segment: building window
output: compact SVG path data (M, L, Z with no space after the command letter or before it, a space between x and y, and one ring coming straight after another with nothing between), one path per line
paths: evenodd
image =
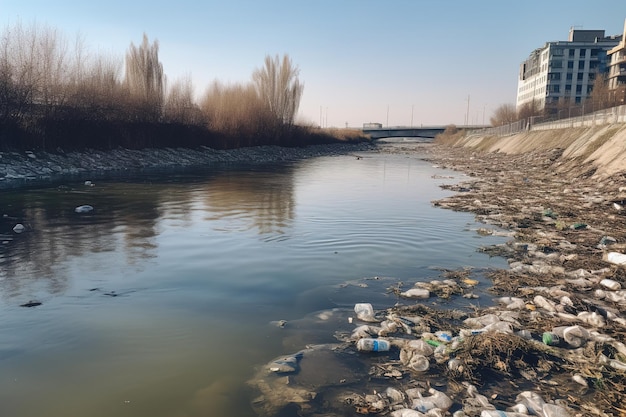
M573 58L575 54L575 50L573 49L569 49L569 54L568 54L570 58Z
M581 85L577 85L576 88L576 94L581 94L582 92L582 87Z
M561 78L561 73L557 72L553 73L549 73L548 76L548 80L560 80Z
M570 94L571 92L571 84L566 84L565 87L565 92L566 94Z
M554 49L553 50L553 55L556 56L563 56L563 49L561 48L556 48Z
M578 81L582 81L583 79L584 73L580 72L577 75L577 79Z
M583 70L585 65L585 64L584 60L580 60L578 63L578 68L579 70Z
M572 79L572 73L567 73L566 75L566 79L567 81L571 81Z
M580 58L584 58L586 55L586 49L580 49L579 56Z
M558 85L550 85L549 88L549 93L560 93L560 85L556 84Z
M558 69L562 68L562 61L560 60L554 60L550 65L551 68Z
M574 61L568 61L567 66L568 69L573 69L574 65Z
M580 104L581 102L581 97L575 97L575 102L576 104Z
M593 59L593 57L597 57L600 53L600 49L591 49L590 51L590 55Z

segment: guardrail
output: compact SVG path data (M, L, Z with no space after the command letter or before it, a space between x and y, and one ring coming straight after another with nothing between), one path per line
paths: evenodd
M524 131L543 130L596 126L605 124L626 123L626 105L622 105L579 116L570 117L562 119L551 119L543 120L539 117L533 117L515 122L510 124L496 127L482 129L472 130L467 133L467 136L507 136L519 133Z

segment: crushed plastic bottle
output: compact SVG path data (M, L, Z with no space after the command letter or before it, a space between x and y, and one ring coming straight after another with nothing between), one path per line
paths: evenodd
M400 293L400 296L407 298L422 299L426 299L430 297L430 292L428 289L420 288L412 288L404 292Z
M574 348L580 347L589 339L590 335L587 329L577 325L573 326L570 326L563 329L563 338L567 344Z
M354 310L359 320L369 322L377 322L377 321L374 315L374 311L372 305L369 303L356 303L354 309Z
M543 415L546 417L570 417L570 413L563 407L559 406L559 405L547 403L543 405Z
M419 354L414 354L410 359L407 366L415 371L420 372L424 372L428 370L430 366L430 361L426 356Z
M546 404L542 397L538 394L534 392L530 391L524 391L517 395L515 402L525 405L531 415L536 415L540 416L543 415L543 406Z
M611 263L619 265L626 265L626 255L621 253L615 252L610 252L604 255L604 260Z
M417 393L417 398L413 398L412 407L413 409L422 413L426 413L430 410L437 408L446 411L453 405L453 401L444 393L440 391L430 388L428 391L431 395L424 397L419 390Z
M427 357L433 355L434 351L433 347L425 341L421 339L416 340L412 340L407 343L406 348L418 353Z
M284 356L271 362L269 368L271 372L282 374L285 373L293 373L299 371L299 363L303 356L303 352L299 352L288 356Z
M606 278L607 279L603 279L600 281L600 285L610 290L616 291L621 289L621 284L618 282L614 280Z

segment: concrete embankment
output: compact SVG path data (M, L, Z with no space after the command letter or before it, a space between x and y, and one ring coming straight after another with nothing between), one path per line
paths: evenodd
M479 151L492 152L499 152L507 154L516 154L545 152L562 149L562 153L555 167L560 173L585 168L595 170L594 176L604 178L626 170L626 123L597 126L534 131L529 131L505 137L472 135L443 138L441 141L454 146L468 148Z

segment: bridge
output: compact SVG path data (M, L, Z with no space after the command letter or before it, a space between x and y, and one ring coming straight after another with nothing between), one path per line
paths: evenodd
M373 139L378 139L392 137L409 137L434 138L438 134L443 133L447 126L430 126L410 127L406 126L386 127L386 128L379 126L364 126L362 131ZM484 126L456 126L459 130L481 128Z

